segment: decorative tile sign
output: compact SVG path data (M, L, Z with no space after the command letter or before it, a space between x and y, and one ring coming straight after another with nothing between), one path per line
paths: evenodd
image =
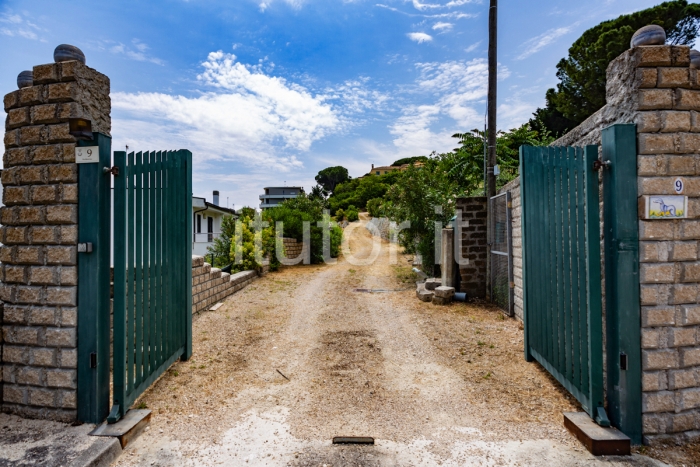
M687 211L688 197L676 195L646 195L643 197L644 205L644 219L678 219L687 218Z
M75 160L77 164L84 163L99 163L99 146L90 146L88 147L75 147Z

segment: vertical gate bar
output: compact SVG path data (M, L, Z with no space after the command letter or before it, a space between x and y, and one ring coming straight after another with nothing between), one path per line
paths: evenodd
M172 174L173 152L169 150L167 153L165 177L166 175L166 189L165 193L167 209L164 213L166 224L164 235L167 247L164 264L166 272L164 278L166 278L166 306L165 311L168 328L168 333L166 339L167 346L166 355L169 357L174 350L172 345L175 329L172 317L173 303L173 282L172 277L175 266L172 261L172 245L174 241L174 233L172 228L173 216L171 215L174 205L172 201L172 194L174 182Z
M545 212L547 216L547 221L546 225L547 231L548 254L547 261L549 264L549 292L547 297L548 303L547 309L549 315L547 321L549 325L548 339L549 345L549 354L547 360L555 365L559 360L559 343L557 339L559 335L559 324L557 321L557 311L556 307L557 299L557 284L556 279L557 275L556 262L557 257L554 213L552 207L552 200L556 200L554 174L554 148L547 148L547 157L545 168L547 171L547 197L543 201L546 207Z
M156 366L158 367L165 361L163 350L163 325L162 302L162 269L161 265L162 261L162 229L161 225L162 219L162 184L161 180L162 174L161 151L155 152L155 166L154 170L155 180L155 225L154 230L155 250L155 278L154 297L153 304L156 311L156 340L157 344L156 351Z
M589 349L588 346L589 342L588 309L588 279L586 259L587 252L586 243L586 193L585 189L586 177L585 165L586 161L584 152L582 148L577 148L578 175L577 180L577 231L579 251L578 250L579 264L578 268L579 280L579 329L580 337L579 342L581 357L581 385L583 393L588 393L590 382Z
M562 216L562 172L562 147L555 147L554 150L555 155L554 160L554 227L554 246L556 254L555 269L556 273L553 279L556 283L555 294L556 295L554 304L557 310L556 314L558 343L557 348L558 359L552 362L559 372L564 376L566 365L565 338L565 313L563 297L563 263Z
M135 225L136 229L135 236L135 331L135 361L136 365L135 376L135 385L137 386L142 382L144 377L143 358L143 283L143 173L143 152L137 152L135 160L135 171L136 175L135 186Z
M585 151L585 161L584 172L586 176L586 244L588 252L586 256L588 277L588 308L590 387L589 393L592 415L599 424L604 424L608 420L601 420L596 410L604 406L603 386L602 331L602 302L600 240L600 223L598 174L593 169L593 164L598 158L598 146L586 146Z
M546 187L547 180L544 153L546 149L537 147L536 170L537 176L534 181L537 185L532 189L536 195L533 200L536 204L538 211L536 235L538 258L533 276L539 284L537 311L538 327L539 332L537 350L540 355L546 358L550 357L548 343L551 327L548 308L549 298L549 285L546 273L549 266L547 242L547 208Z
M633 444L642 443L642 392L641 337L638 212L637 201L637 130L635 124L616 124L602 130L602 159L611 163L603 172L604 192L606 310L607 388L607 399L610 421L630 438ZM621 368L620 356L623 352L627 357L627 368Z
M562 148L562 188L561 192L562 218L562 225L563 249L562 253L563 261L563 295L565 319L564 323L565 327L565 338L566 368L564 373L567 379L573 382L573 371L572 330L572 321L574 314L571 304L571 294L572 286L571 275L570 224L570 211L569 196L571 189L570 184L571 148Z
M149 156L149 237L150 241L149 252L149 267L148 271L149 283L149 302L151 326L150 333L149 353L150 357L149 362L150 366L153 372L160 366L157 362L157 349L158 345L157 330L157 323L158 319L155 298L155 291L157 278L156 273L156 262L155 209L156 203L155 174L156 168L155 151L150 151Z
M530 151L529 146L521 146L519 150L519 159L521 179L520 183L521 213L522 269L523 309L524 345L524 357L527 362L531 362L533 359L530 347L532 340L531 334L533 328L533 324L530 320L529 310L530 310L529 302L531 299L531 293L528 289L529 285L528 281L530 277L530 256L527 254L530 235L527 229L526 223L522 221L529 213L527 207L530 197L528 190L531 170L530 167L530 162L528 158Z
M126 366L127 354L127 332L126 325L127 321L126 308L127 281L126 277L127 229L126 209L128 196L127 191L128 167L126 163L126 152L117 150L114 154L114 164L119 170L120 176L114 177L114 243L113 247L114 269L113 328L113 405L119 409L116 415L120 418L124 413L126 409L125 405L127 389Z
M572 383L580 390L584 390L581 384L580 320L579 285L579 254L578 219L577 193L578 179L580 172L578 168L578 157L576 148L569 148L569 198L568 202L569 206L570 263L571 267L571 297L572 359L573 364L572 371Z
M150 238L151 234L150 213L150 195L151 191L150 180L150 151L143 152L143 261L143 315L144 327L143 334L144 338L143 353L144 380L155 369L151 365L151 328L152 324L151 315L150 290Z
M134 355L135 349L134 342L135 322L134 304L135 306L134 296L135 274L134 268L135 264L134 253L135 249L134 244L134 234L135 220L134 203L135 191L134 152L128 154L128 167L127 171L128 175L127 200L128 211L127 218L128 225L127 234L128 241L127 246L127 291L126 295L127 305L127 355L128 377L127 394L130 395L134 389L135 364Z
M173 297L172 316L175 327L173 349L176 350L182 345L182 339L181 300L181 261L179 255L180 247L183 233L179 228L181 212L180 201L180 194L182 190L181 163L180 153L176 151L172 153L173 159L172 173L174 182L173 189L171 193L173 206L173 213L177 213L173 217L171 234L174 240L172 247L171 254L173 281Z
M184 287L185 301L184 299L185 327L185 350L182 360L189 360L192 354L192 237L193 233L192 196L192 153L188 151L184 151L186 167L184 171L185 181L184 205L185 235L185 243L183 252L185 265L183 269L185 270Z
M514 317L514 276L513 253L512 230L512 196L510 191L506 191L505 197L506 199L506 223L508 270L508 317Z

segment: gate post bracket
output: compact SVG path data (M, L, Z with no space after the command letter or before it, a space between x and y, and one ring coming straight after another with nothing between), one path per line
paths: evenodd
M598 425L602 427L610 427L610 422L604 407L597 407L596 409L595 416L595 420Z

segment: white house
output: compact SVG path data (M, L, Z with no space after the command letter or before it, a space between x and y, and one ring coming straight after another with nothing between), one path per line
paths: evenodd
M212 246L214 240L220 236L222 219L226 215L232 215L237 218L235 210L219 206L219 191L213 191L213 203L208 202L205 198L195 197L192 198L193 219L193 244L192 255L206 256L208 247Z

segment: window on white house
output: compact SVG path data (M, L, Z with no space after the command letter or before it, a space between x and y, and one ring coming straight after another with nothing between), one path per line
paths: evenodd
M196 233L201 233L201 222L202 218L201 215L197 214L196 229Z

